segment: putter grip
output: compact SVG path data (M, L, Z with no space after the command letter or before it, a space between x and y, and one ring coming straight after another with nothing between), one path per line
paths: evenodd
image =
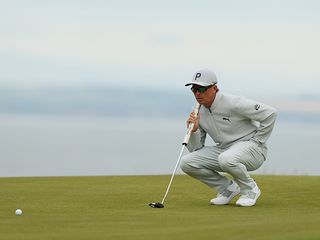
M188 143L191 135L192 134L192 130L194 126L194 123L193 123L191 124L190 124L186 135L184 139L182 144L186 146L187 146ZM200 108L200 104L197 102L193 111L197 117Z

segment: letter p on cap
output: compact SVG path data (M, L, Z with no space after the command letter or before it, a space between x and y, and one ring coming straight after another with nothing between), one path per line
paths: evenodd
M201 73L197 73L195 77L195 81L196 79L201 77Z

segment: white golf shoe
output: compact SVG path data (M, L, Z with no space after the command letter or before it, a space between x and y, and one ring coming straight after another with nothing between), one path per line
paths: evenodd
M225 205L229 203L232 199L234 197L240 193L240 189L238 185L233 181L232 182L223 192L219 193L218 193L216 198L211 199L210 204L215 205Z
M255 205L257 200L261 194L261 192L257 185L253 188L253 189L249 191L245 194L241 195L239 199L237 200L236 205L241 206L246 206L244 207L253 206Z

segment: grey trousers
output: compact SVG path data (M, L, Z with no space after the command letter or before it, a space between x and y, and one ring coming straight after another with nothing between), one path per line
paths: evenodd
M220 148L216 146L206 146L200 149L187 154L182 157L180 167L184 172L220 192L224 191L230 185L230 180L225 176L220 174L219 172L224 172L230 174L239 186L242 194L243 194L252 189L255 185L254 180L249 176L248 171L252 171L257 169L262 165L266 158L267 151L266 147L251 140L249 141L240 141L227 148Z

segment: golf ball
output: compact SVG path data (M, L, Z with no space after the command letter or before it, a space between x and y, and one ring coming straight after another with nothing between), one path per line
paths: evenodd
M15 212L16 215L22 215L22 210L21 209L17 209Z

